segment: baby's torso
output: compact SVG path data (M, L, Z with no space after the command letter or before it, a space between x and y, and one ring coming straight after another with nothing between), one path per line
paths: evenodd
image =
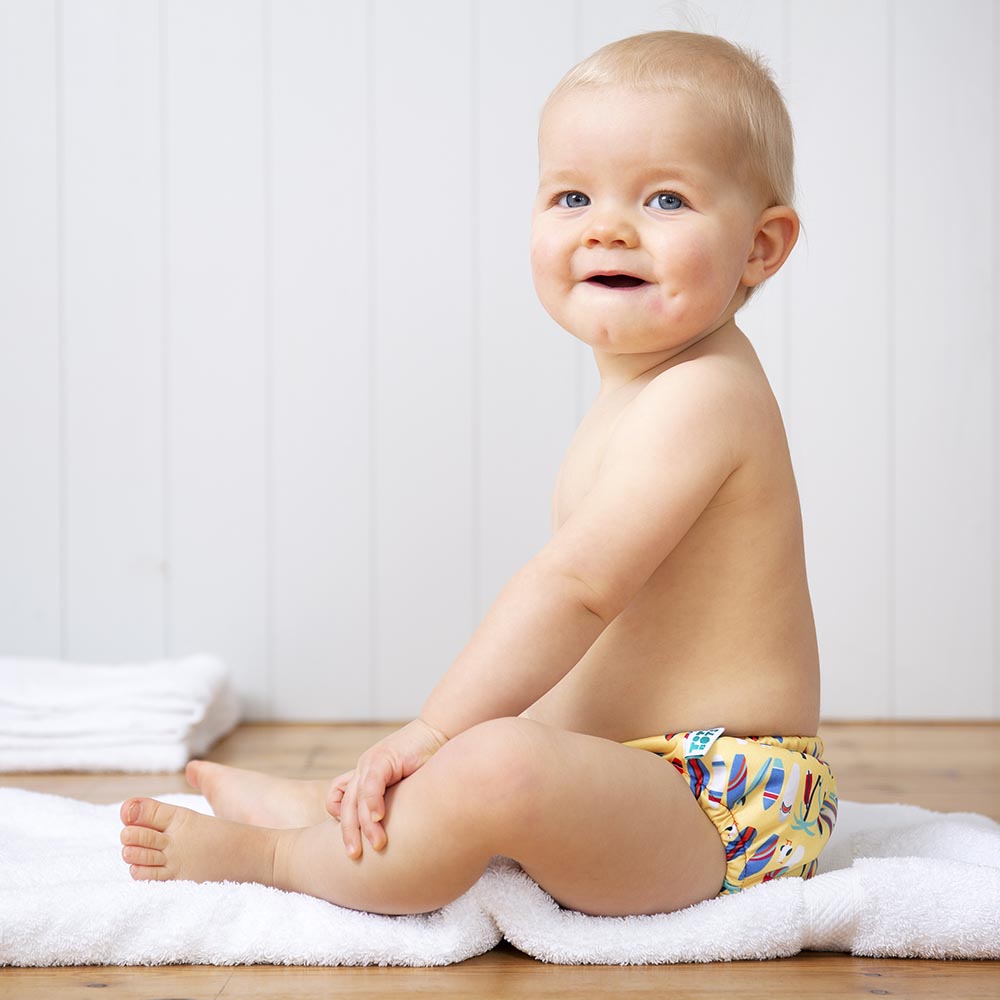
M814 623L806 577L799 501L780 412L750 344L740 335L734 354L744 385L751 385L756 405L741 465L727 480L693 526L623 612L608 627L580 662L560 682L522 714L551 725L622 741L660 733L724 726L730 735L814 735L819 712L819 669ZM578 429L558 475L553 500L553 528L563 523L592 486L615 421L647 383L647 378L596 401Z

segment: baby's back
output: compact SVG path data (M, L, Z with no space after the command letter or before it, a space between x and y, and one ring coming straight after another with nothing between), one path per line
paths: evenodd
M578 664L523 715L563 728L623 741L659 733L724 726L730 735L814 735L818 724L819 700L818 650L806 576L799 500L780 411L752 346L735 325L687 351L683 365L710 366L732 379L734 396L740 400L741 461L683 538ZM554 529L566 520L593 483L615 422L653 379L698 378L698 370L677 365L598 398L579 427L559 473L553 500Z

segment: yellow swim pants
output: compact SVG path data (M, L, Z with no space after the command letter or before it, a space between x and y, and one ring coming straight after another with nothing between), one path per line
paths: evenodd
M836 779L823 757L823 743L818 737L768 736L741 738L722 736L723 729L716 729L648 737L624 742L628 746L651 751L667 759L687 782L703 810L718 829L726 850L726 875L720 895L738 892L755 884L783 877L811 878L816 872L818 857L829 838L836 821L838 802Z

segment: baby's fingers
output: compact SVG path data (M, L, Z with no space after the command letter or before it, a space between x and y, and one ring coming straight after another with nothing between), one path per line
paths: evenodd
M328 812L335 818L340 818L342 803L346 789L355 772L352 770L341 775L334 779L326 795L326 807Z
M356 779L352 779L344 793L341 804L340 819L342 839L348 856L352 858L360 858L362 853L361 840L361 833L358 815L358 803L356 789Z
M384 794L375 795L366 796L359 811L359 816L362 820L362 826L366 838L376 851L380 851L385 848L387 841L387 836L381 822L384 815Z
M382 824L385 814L385 796L387 785L393 780L388 762L380 762L380 765L367 772L360 784L358 791L359 799L359 818L365 837L376 851L384 850L387 842L387 836Z

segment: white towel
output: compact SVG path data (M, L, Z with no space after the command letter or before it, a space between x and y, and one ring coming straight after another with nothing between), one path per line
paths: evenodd
M839 821L819 875L809 881L782 879L669 914L628 917L594 917L561 908L510 859L496 857L480 880L458 900L428 915L390 916L361 913L298 894L246 883L132 882L120 857L118 805L101 806L17 789L0 789L0 964L25 966L166 964L443 965L481 954L504 939L536 959L565 964L635 964L772 958L792 955L804 949L839 951L873 957L1000 958L1000 825L984 817L968 814L942 814L907 806L869 806L842 801ZM176 794L164 800L210 812L204 798Z
M239 722L239 704L227 667L217 657L198 653L188 657L137 664L101 665L28 658L0 658L0 771L177 771L192 757L203 753Z

